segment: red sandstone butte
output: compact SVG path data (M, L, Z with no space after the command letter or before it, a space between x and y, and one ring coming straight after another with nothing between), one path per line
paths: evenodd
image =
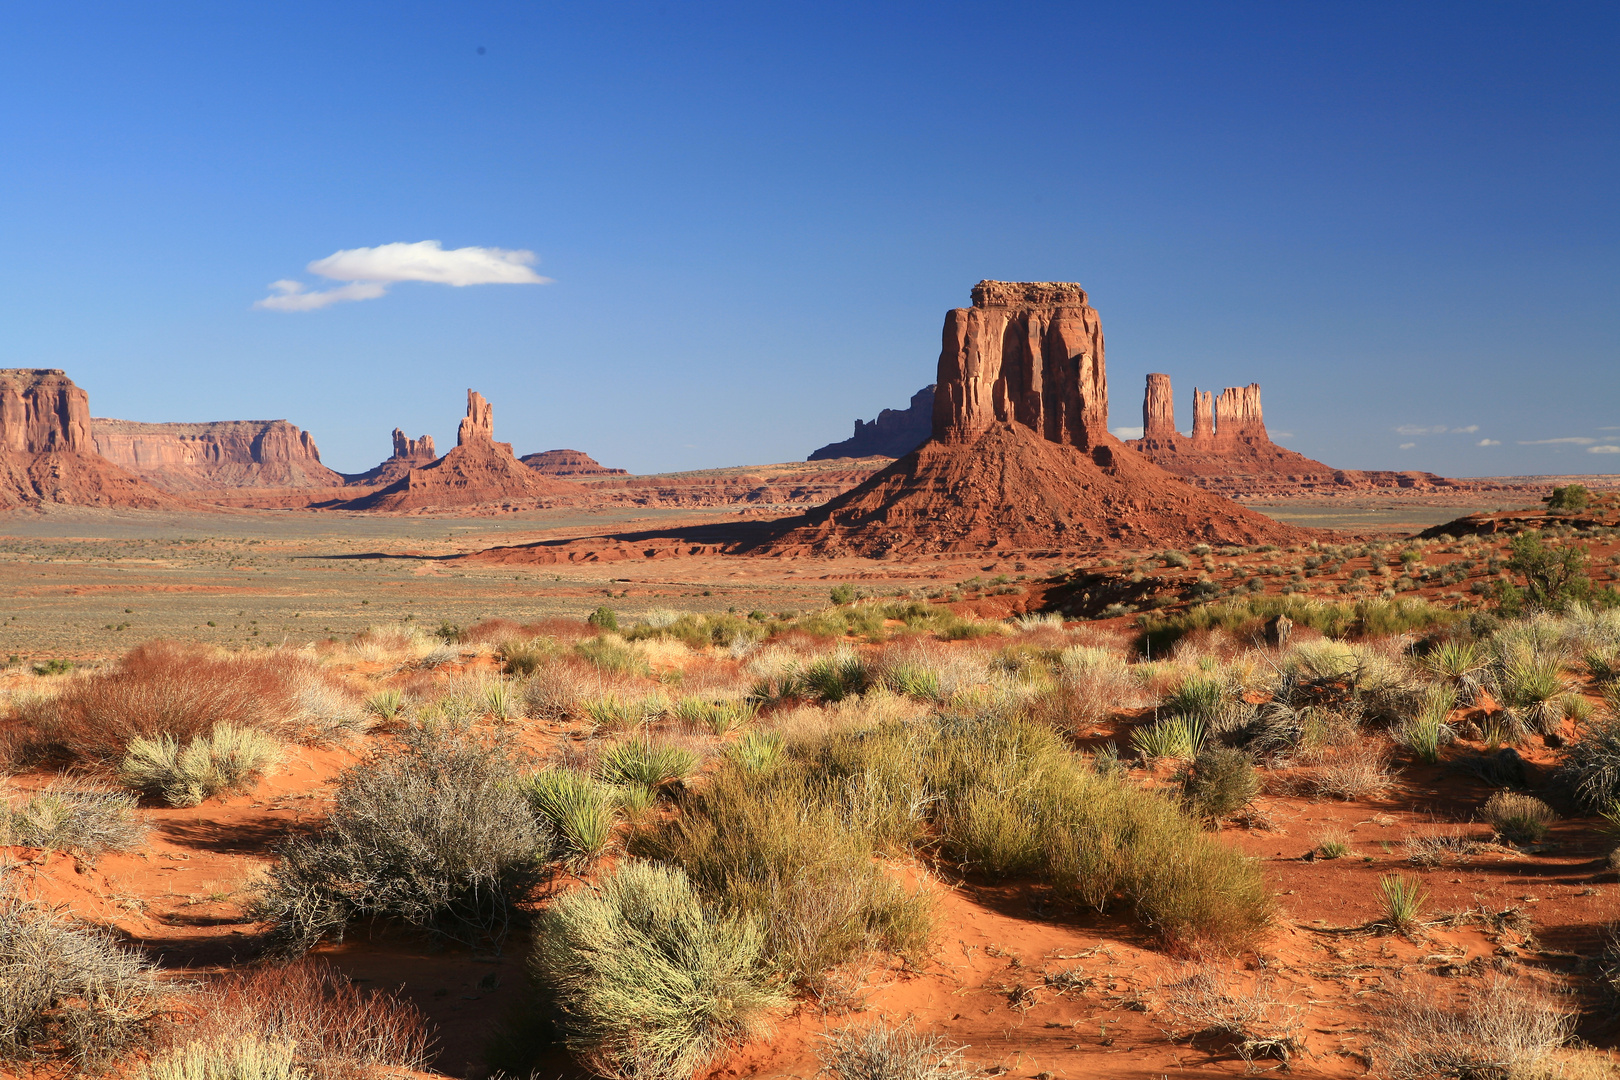
M556 449L526 455L519 460L525 465L544 475L562 477L600 477L629 475L628 470L617 468L607 468L585 453L570 449Z
M1078 284L982 281L972 290L972 307L950 311L945 318L936 384L931 440L857 487L800 517L783 520L775 537L757 546L766 553L889 554L979 550L1091 550L1114 545L1298 542L1309 534L1187 485L1121 443L1107 431L1108 401L1103 335L1098 314Z
M0 509L47 504L158 509L195 507L118 467L97 453L92 440L87 393L58 369L0 369Z
M343 486L344 477L321 463L319 452L311 435L285 420L193 423L147 423L116 419L92 418L91 436L98 454L170 492L189 493L232 488L322 488Z
M345 479L349 486L385 487L398 481L406 476L412 468L429 464L437 457L432 436L424 435L417 439L409 439L402 429L396 427L392 433L393 454L378 465L363 473L346 475Z
M882 409L874 421L855 420L852 438L821 447L811 453L806 460L811 462L843 458L862 458L874 456L901 457L920 446L931 437L935 386L930 384L912 396L909 406L905 410Z
M398 480L371 494L340 505L344 510L425 511L518 501L524 503L561 496L574 497L580 494L578 486L540 475L517 460L509 443L494 442L492 405L480 395L469 388L467 412L459 427L458 445L441 458L408 468ZM401 448L396 437L396 452Z
M1395 488L1435 489L1458 488L1466 485L1428 473L1336 469L1271 442L1265 425L1259 383L1223 389L1218 396L1194 388L1194 424L1191 436L1182 435L1176 429L1170 376L1160 373L1148 374L1143 405L1143 436L1126 444L1164 469L1201 488L1230 495L1332 494Z

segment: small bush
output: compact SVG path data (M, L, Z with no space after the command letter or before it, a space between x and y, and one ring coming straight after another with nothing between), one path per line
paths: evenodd
M754 773L767 772L782 761L784 741L780 733L755 730L749 732L730 746L727 751L728 758L743 770Z
M1163 701L1162 708L1168 714L1191 717L1208 723L1219 715L1227 696L1224 681L1217 677L1189 676Z
M1330 860L1344 857L1351 852L1349 833L1342 830L1326 831L1316 837L1316 850L1323 859Z
M522 900L527 899L552 851L552 839L534 818L517 778L518 766L507 743L482 739L442 724L407 726L402 750L376 752L342 776L333 813L319 834L286 843L256 908L258 917L272 923L272 944L283 952L302 952L328 936L340 939L349 921L366 916L392 917L464 942L500 941Z
M1274 978L1267 974L1259 975L1246 989L1228 972L1210 965L1187 965L1183 978L1166 988L1165 1001L1181 1030L1174 1033L1179 1037L1203 1035L1227 1039L1246 1064L1262 1056L1281 1060L1285 1069L1292 1058L1305 1051L1304 1028L1300 1009L1277 997Z
M1583 571L1588 557L1585 548L1546 545L1539 531L1531 530L1517 534L1510 542L1510 557L1506 565L1523 579L1523 589L1506 586L1499 594L1503 615L1515 615L1524 610L1563 612L1572 604L1589 596L1593 585Z
M1522 844L1536 843L1544 839L1557 815L1544 802L1531 796L1509 791L1498 791L1489 798L1482 808L1482 815L1501 837L1511 843Z
M279 758L280 747L273 739L258 731L220 723L207 735L199 736L183 746L174 738L163 734L154 739L139 737L132 740L118 771L119 781L135 790L159 797L173 807L192 807L223 791L246 788Z
M560 897L539 917L532 963L536 978L552 1003L567 1046L595 1073L620 1080L686 1080L731 1045L766 1032L768 1011L784 1001L764 964L762 931L748 916L724 913L704 903L681 870L633 862L622 865L593 891L578 888Z
M638 737L612 745L603 751L598 762L598 774L604 782L612 784L640 784L654 791L685 780L695 771L699 760L696 754L682 747Z
M137 845L146 837L147 827L135 814L136 798L126 793L75 787L54 783L43 790L0 812L0 843L76 852L92 855L109 850L126 850Z
M1557 777L1570 788L1582 809L1589 813L1601 812L1620 800L1620 714L1611 713L1608 717L1590 723L1578 739L1565 748Z
M589 776L572 769L545 769L527 780L527 794L534 811L550 825L565 856L577 866L587 865L603 854L611 842L615 815L611 801L611 792Z
M648 677L651 673L649 663L644 656L631 648L621 639L614 635L604 633L598 637L579 642L574 647L575 653L591 664L601 673L609 675Z
M254 1033L226 1043L194 1041L156 1056L140 1069L140 1080L307 1080L307 1073L296 1065L295 1049L291 1043L266 1039Z
M1499 680L1504 704L1522 715L1535 730L1552 731L1563 717L1560 700L1568 687L1562 675L1560 663L1556 656L1544 657L1528 651L1508 656L1502 666Z
M1437 1076L1462 1078L1554 1076L1559 1073L1534 1071L1573 1033L1574 1017L1535 990L1499 977L1472 993L1462 1005L1437 1001L1431 995L1411 993L1400 996L1384 1013L1374 1048L1385 1072L1395 1080L1424 1080Z
M686 697L679 700L672 711L674 717L690 727L705 729L717 736L724 736L733 730L752 721L758 713L758 706L755 702L731 699L715 701L692 697Z
M588 624L601 630L615 632L619 629L618 619L614 610L605 606L600 606L587 617Z
M1388 874L1380 877L1379 885L1386 923L1403 933L1415 926L1423 906L1427 899L1427 893L1418 877L1409 878L1399 874Z
M840 606L852 604L857 600L857 592L854 586L846 583L831 587L829 594L829 598L832 604Z
M1314 795L1320 797L1332 797L1350 801L1364 800L1384 792L1392 782L1387 749L1371 742L1349 744L1332 752L1324 763L1316 769L1310 780Z
M537 638L528 640L509 639L501 645L498 654L504 673L511 676L528 676L533 674L557 654L558 650L554 642L546 638Z
M871 676L866 660L854 651L841 650L817 658L805 667L799 677L802 685L809 694L824 701L836 702L867 689L870 684Z
M526 681L524 688L524 709L527 716L537 720L556 722L572 715L577 715L592 683L597 680L586 676L576 668L575 664L554 664L541 668Z
M110 933L73 926L51 911L17 897L6 880L0 883L0 1012L0 1060L14 1061L49 1054L64 1057L80 1067L98 1066L145 1037L149 1026L165 1005L150 965L138 954L119 945Z
M1217 745L1200 750L1182 777L1183 795L1195 817L1217 823L1245 808L1261 791L1261 782L1252 759L1242 750Z
M868 1026L838 1028L826 1034L827 1045L820 1054L823 1071L837 1080L965 1080L977 1074L963 1060L964 1047L954 1046L941 1037L875 1023Z
M386 688L373 693L366 701L366 711L384 720L392 720L402 712L405 706L405 696L398 688Z
M609 693L584 703L584 712L599 731L612 732L621 732L649 723L662 715L667 707L667 701L656 695L638 698L624 698L615 693Z
M202 1015L186 1048L156 1060L179 1064L195 1045L213 1048L200 1058L208 1069L230 1064L229 1047L266 1039L285 1052L298 1080L350 1080L398 1070L430 1071L432 1032L421 1012L407 1000L389 992L364 992L328 962L304 960L287 964L258 966L245 972L229 974L200 991ZM243 1080L243 1072L201 1073L227 1080ZM191 1076L200 1074L178 1072L158 1075Z
M1569 512L1585 509L1590 501L1590 491L1583 485L1570 483L1570 485L1554 487L1547 501L1549 510Z

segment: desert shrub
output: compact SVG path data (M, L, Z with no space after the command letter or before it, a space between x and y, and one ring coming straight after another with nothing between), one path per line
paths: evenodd
M1545 543L1540 532L1529 530L1512 537L1507 568L1519 575L1523 583L1522 589L1507 585L1497 594L1504 615L1515 615L1525 611L1565 611L1572 603L1586 598L1592 591L1592 583L1583 571L1587 560L1586 549L1570 545L1553 547Z
M1131 745L1144 760L1154 762L1163 759L1177 760L1190 759L1198 753L1206 735L1206 726L1200 719L1186 716L1173 716L1134 729L1131 734Z
M1316 838L1316 850L1322 858L1330 860L1347 856L1351 851L1349 833L1343 830L1330 830L1319 834Z
M1458 620L1458 613L1429 604L1421 599L1361 601L1353 605L1288 596L1257 596L1244 599L1197 606L1173 615L1144 615L1139 618L1138 650L1152 656L1167 655L1178 640L1195 631L1221 628L1245 640L1257 636L1264 622L1282 614L1298 625L1311 628L1330 638L1379 637L1440 627Z
M1535 989L1498 977L1469 995L1463 1004L1443 1002L1428 994L1406 993L1384 1010L1374 1048L1385 1073L1396 1080L1424 1080L1436 1076L1470 1080L1487 1077L1527 1077L1571 1036L1575 1018Z
M1227 698L1227 693L1224 680L1218 677L1194 675L1186 678L1162 702L1161 708L1169 714L1189 717L1208 722L1218 717Z
M549 638L534 638L529 640L509 639L501 644L498 654L504 674L515 676L528 676L533 674L543 665L558 654L560 650L556 642Z
M1184 966L1181 979L1165 988L1165 1001L1177 1023L1176 1037L1212 1036L1228 1041L1247 1064L1262 1056L1282 1060L1285 1069L1292 1058L1305 1051L1304 1026L1300 1008L1279 997L1273 976L1261 974L1245 988L1228 972L1215 966L1205 964Z
M612 745L603 750L598 761L598 774L603 782L614 784L639 784L655 791L685 780L697 769L698 754L683 747L642 737L635 737Z
M705 729L717 736L723 736L735 729L754 720L759 709L756 702L734 699L709 700L695 697L684 697L677 701L672 711L674 718L691 727Z
M657 694L630 699L611 692L583 702L583 711L599 731L622 732L650 722L663 715L669 704Z
M307 959L279 965L264 965L224 976L199 991L201 1018L187 1034L188 1047L200 1043L215 1050L259 1039L284 1049L295 1076L309 1080L342 1080L373 1075L378 1069L428 1071L431 1060L432 1032L423 1014L410 1002L390 992L364 992L328 962ZM237 1080L239 1073L204 1073ZM212 1061L229 1061L217 1054Z
M168 734L153 738L137 737L131 741L118 769L118 779L130 788L160 798L173 807L192 807L223 791L242 789L254 782L279 758L280 748L276 741L259 731L219 723L207 735L200 735L183 745Z
M941 701L941 686L938 672L919 664L902 662L885 667L881 675L883 685L894 692L928 701Z
M1420 878L1393 873L1380 876L1379 887L1385 921L1391 926L1403 932L1413 928L1428 897Z
M0 807L0 843L93 854L109 850L126 850L140 844L148 828L135 814L136 798L130 794L54 783L9 807Z
M804 667L799 675L799 680L807 694L825 701L836 702L867 689L871 681L871 673L865 658L851 650L842 649L816 658Z
M1183 796L1194 816L1200 819L1218 822L1242 810L1261 792L1261 782L1252 759L1242 750L1217 745L1201 749L1181 778Z
M1578 511L1587 507L1590 501L1590 492L1584 485L1571 484L1554 487L1547 501L1549 509L1555 511Z
M650 676L650 666L644 655L629 647L623 639L613 634L605 633L597 637L578 642L574 647L575 653L595 667L600 673L621 676Z
M549 824L562 854L577 866L587 865L605 852L611 841L615 815L612 800L613 790L605 787L590 776L572 769L555 768L544 770L529 777L526 783L527 795L531 806L539 817Z
M594 890L576 889L561 896L539 917L532 960L533 971L556 1012L557 1023L569 1048L598 1075L625 1080L687 1080L728 1046L767 1031L767 1011L784 1001L763 959L763 932L749 915L719 911L703 900L681 869L633 862L622 865Z
M139 1080L307 1080L308 1074L296 1064L294 1047L290 1043L262 1038L254 1033L224 1043L196 1040L158 1055L142 1066L138 1074Z
M485 685L483 693L483 701L491 716L500 720L510 719L516 712L517 695L514 691L512 684L503 679L495 679Z
M603 631L616 632L619 628L618 618L614 610L605 606L600 606L587 617L586 623Z
M712 646L729 648L740 641L755 641L764 636L764 631L743 618L730 613L692 614L677 614L673 612L653 612L643 624L623 633L628 641L650 641L662 639L677 641L692 649L702 649Z
M726 749L727 757L741 769L748 772L766 772L781 762L783 757L784 741L780 733L754 730L747 733Z
M1559 700L1569 687L1562 676L1560 660L1555 656L1545 656L1526 651L1507 656L1502 663L1498 680L1504 704L1522 715L1526 723L1535 730L1552 731L1563 717Z
M156 642L133 649L114 667L74 681L53 698L33 701L20 710L17 720L43 752L100 766L115 767L133 740L169 738L184 745L220 726L266 731L287 739L308 734L298 695L309 681L321 678L312 661L278 652L265 655L222 656L209 649Z
M1481 814L1503 839L1513 843L1534 843L1544 839L1556 817L1552 809L1540 800L1528 795L1510 791L1498 791L1489 798L1482 808Z
M1456 692L1450 685L1434 685L1426 689L1422 704L1416 715L1406 718L1395 732L1396 740L1410 749L1418 760L1430 764L1438 762L1439 748L1455 736L1446 721L1455 703Z
M118 944L110 933L75 926L54 912L16 896L9 881L0 881L0 1012L0 1060L14 1061L55 1055L82 1067L98 1065L144 1038L165 1004L151 967L140 955Z
M397 688L386 688L377 691L367 698L365 707L368 712L384 720L392 720L402 712L405 706L405 695Z
M1372 741L1364 741L1337 748L1326 755L1309 780L1313 793L1318 797L1332 797L1350 801L1358 801L1373 797L1387 790L1392 782L1387 748Z
M1602 812L1620 799L1620 714L1611 712L1608 716L1587 725L1578 739L1565 747L1557 775L1558 779L1571 789L1578 804L1588 813Z
M836 1080L966 1080L977 1073L963 1061L963 1047L953 1045L940 1036L874 1023L863 1027L848 1026L827 1032L826 1045L819 1055L823 1070Z
M577 714L596 680L587 677L578 670L576 661L572 663L553 663L540 668L525 681L523 693L525 714L533 719L555 722Z
M985 620L958 615L944 609L934 620L932 628L935 636L942 641L971 640L977 638L1004 635L1013 632L1011 627L999 621Z
M529 895L553 849L550 835L534 818L517 777L519 769L509 745L443 724L406 726L400 750L379 750L342 775L333 812L320 833L285 843L256 909L259 917L272 923L272 943L282 951L304 951L325 937L341 938L349 921L366 916L392 917L464 942L502 939L518 903Z

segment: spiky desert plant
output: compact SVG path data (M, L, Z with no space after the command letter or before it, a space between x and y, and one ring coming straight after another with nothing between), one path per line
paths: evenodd
M1169 714L1190 717L1206 722L1214 720L1220 713L1227 696L1225 680L1216 676L1190 676L1165 698L1161 708Z
M516 698L511 684L503 679L495 679L484 687L484 703L493 717L503 721L511 718L515 710Z
M540 818L547 822L559 840L563 855L577 866L587 865L603 854L612 840L614 820L612 791L588 775L573 769L551 767L533 775L527 779L527 793L530 804Z
M1481 814L1502 838L1512 843L1525 844L1536 843L1543 840L1557 816L1547 804L1529 795L1505 790L1494 793L1483 806Z
M1414 926L1428 897L1420 879L1395 873L1380 876L1379 885L1386 923L1403 933Z
M686 748L642 737L636 737L611 745L603 751L598 762L598 774L604 782L616 784L635 783L657 790L690 777L698 764L698 756Z
M1569 688L1562 675L1560 661L1554 656L1545 656L1526 650L1509 655L1502 664L1499 680L1505 704L1522 715L1531 728L1545 732L1553 730L1563 715L1557 701Z
M1201 719L1187 716L1173 716L1136 729L1131 734L1131 745L1144 760L1153 761L1164 759L1180 760L1194 758L1205 740L1205 724Z
M393 720L405 707L405 697L402 691L396 688L387 688L376 691L366 699L366 710L384 720Z
M1408 747L1420 761L1431 765L1438 761L1439 748L1454 736L1446 721L1455 704L1457 693L1451 686L1442 684L1428 687L1416 714L1405 719L1396 732L1397 741Z

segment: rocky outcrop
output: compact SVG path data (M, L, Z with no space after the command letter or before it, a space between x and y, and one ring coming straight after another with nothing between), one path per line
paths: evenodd
M519 459L525 465L544 475L562 477L600 477L629 475L628 470L605 467L583 452L569 449L557 449L527 455Z
M816 553L877 555L976 550L1049 552L1191 543L1290 543L1307 534L1186 484L1137 454L1106 431L1108 400L1103 336L1099 317L1077 284L984 282L973 289L973 307L950 311L944 321L931 440L855 488L798 518L782 520L772 536L749 549L774 554Z
M423 464L434 460L437 456L432 436L425 434L414 440L408 438L402 429L396 427L392 432L393 456L388 460Z
M166 490L179 493L239 488L321 488L342 486L344 477L321 463L318 449L309 433L284 420L193 423L148 423L95 417L89 426L96 451L107 459Z
M192 506L111 463L95 451L87 393L72 382L61 369L0 369L0 508L49 504L160 509Z
M402 429L396 427L392 433L392 455L372 469L360 474L345 474L344 479L349 486L383 487L402 479L412 468L426 465L436 459L434 441L430 435L424 435L417 439L410 439Z
M932 430L933 438L945 442L969 443L998 422L1023 426L1046 441L1086 450L1112 439L1107 432L1107 396L1100 320L1081 286L1069 283L1018 283L983 281L972 290L973 307L949 311L943 329Z
M495 442L492 405L479 394L469 388L467 412L460 425L457 446L442 457L422 465L410 466L399 478L378 491L337 505L344 509L407 512L427 512L487 505L536 506L580 495L578 486L540 475L517 460L509 443Z
M903 410L882 409L875 420L868 422L857 419L854 423L854 435L849 439L821 447L809 455L808 461L876 456L899 457L914 450L931 437L936 386L931 384L913 395L907 408Z
M1337 469L1273 443L1265 427L1259 383L1223 389L1219 395L1194 389L1194 428L1191 436L1181 435L1175 428L1170 376L1159 373L1148 374L1143 404L1144 436L1126 444L1164 469L1197 486L1228 495L1338 494L1385 489L1448 489L1468 486L1430 473L1350 470Z

